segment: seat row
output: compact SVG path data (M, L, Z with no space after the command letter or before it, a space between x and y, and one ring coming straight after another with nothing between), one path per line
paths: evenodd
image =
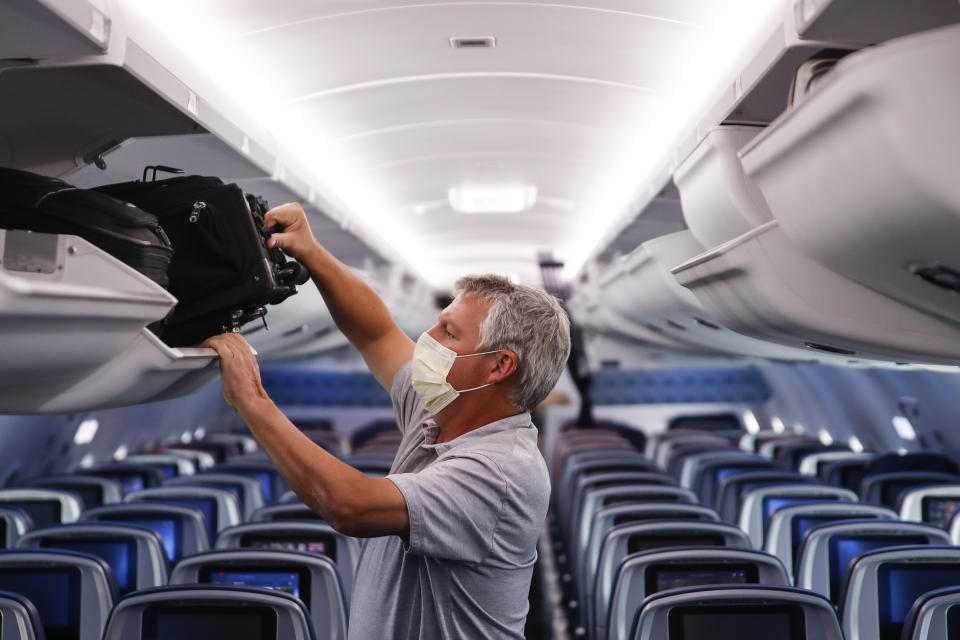
M845 624L868 630L881 625L903 625L906 610L923 591L917 591L906 605L901 600L890 617L883 608L862 612L863 586L845 588L844 576L855 570L852 561L895 545L925 545L925 549L956 553L946 531L933 525L899 520L896 512L880 504L864 504L856 493L795 470L812 457L821 456L821 463L849 452L794 436L764 433L741 443L745 436L678 430L648 440L644 454L614 433L594 429L563 431L549 460L555 488L549 527L567 589L573 623L592 638L630 638L635 612L650 594L673 587L730 583L776 586L798 585L840 608ZM925 500L960 500L960 478L944 472L937 478L906 476L915 472L893 471L900 476L875 482L894 462L915 463L908 457L899 457L863 477L895 498L920 521ZM764 455L739 448L746 444L762 447ZM934 488L923 487L930 479L942 483ZM885 564L895 563L897 558L883 558ZM899 597L911 592L900 587Z

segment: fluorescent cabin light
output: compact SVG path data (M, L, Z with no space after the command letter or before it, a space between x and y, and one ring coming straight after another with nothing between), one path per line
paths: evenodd
M743 423L747 433L754 434L758 433L761 429L759 422L755 415L752 411L748 410L743 413Z
M835 442L831 434L825 429L821 429L819 432L819 438L822 444L826 446L830 446Z
M773 417L771 420L771 425L774 432L779 433L783 433L786 431L786 427L782 419L778 417Z
M74 437L74 443L78 445L88 444L92 442L98 430L99 424L96 419L91 418L82 421L78 427Z
M468 187L452 188L448 189L448 196L451 207L457 212L465 214L496 214L519 213L530 208L535 204L537 197L537 188L533 186L517 186L515 187L502 187L474 188Z
M862 453L865 449L861 441L855 436L851 436L848 441L851 450L857 453Z
M904 440L916 440L917 435L910 420L903 416L894 416L892 419L892 424L897 434Z

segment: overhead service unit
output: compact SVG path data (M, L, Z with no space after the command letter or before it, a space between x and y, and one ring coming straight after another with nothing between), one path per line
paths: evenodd
M960 362L960 305L956 243L960 236L960 183L950 171L960 164L960 135L950 121L960 106L960 89L953 80L960 75L960 27L953 26L896 41L854 54L841 61L817 90L737 152L736 145L711 143L720 134L712 133L700 145L714 145L709 154L698 149L678 171L676 179L692 234L720 243L672 271L720 323L748 336L819 353L901 362L955 364ZM755 226L733 238L723 238L722 229L740 229L745 219ZM725 224L703 224L719 213Z

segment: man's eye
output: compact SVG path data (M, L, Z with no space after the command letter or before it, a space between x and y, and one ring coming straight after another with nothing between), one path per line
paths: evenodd
M446 336L452 339L454 339L454 336L449 331L445 331Z

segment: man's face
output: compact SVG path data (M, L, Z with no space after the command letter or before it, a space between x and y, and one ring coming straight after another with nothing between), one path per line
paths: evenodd
M459 296L439 314L438 323L427 332L441 344L460 355L475 353L479 342L480 326L490 307L490 303L481 301L474 294L466 293ZM487 359L496 356L492 354L488 356L480 356L472 358L460 358L456 360L447 377L449 383L456 389L471 388L485 383L484 372L489 370L490 363Z

